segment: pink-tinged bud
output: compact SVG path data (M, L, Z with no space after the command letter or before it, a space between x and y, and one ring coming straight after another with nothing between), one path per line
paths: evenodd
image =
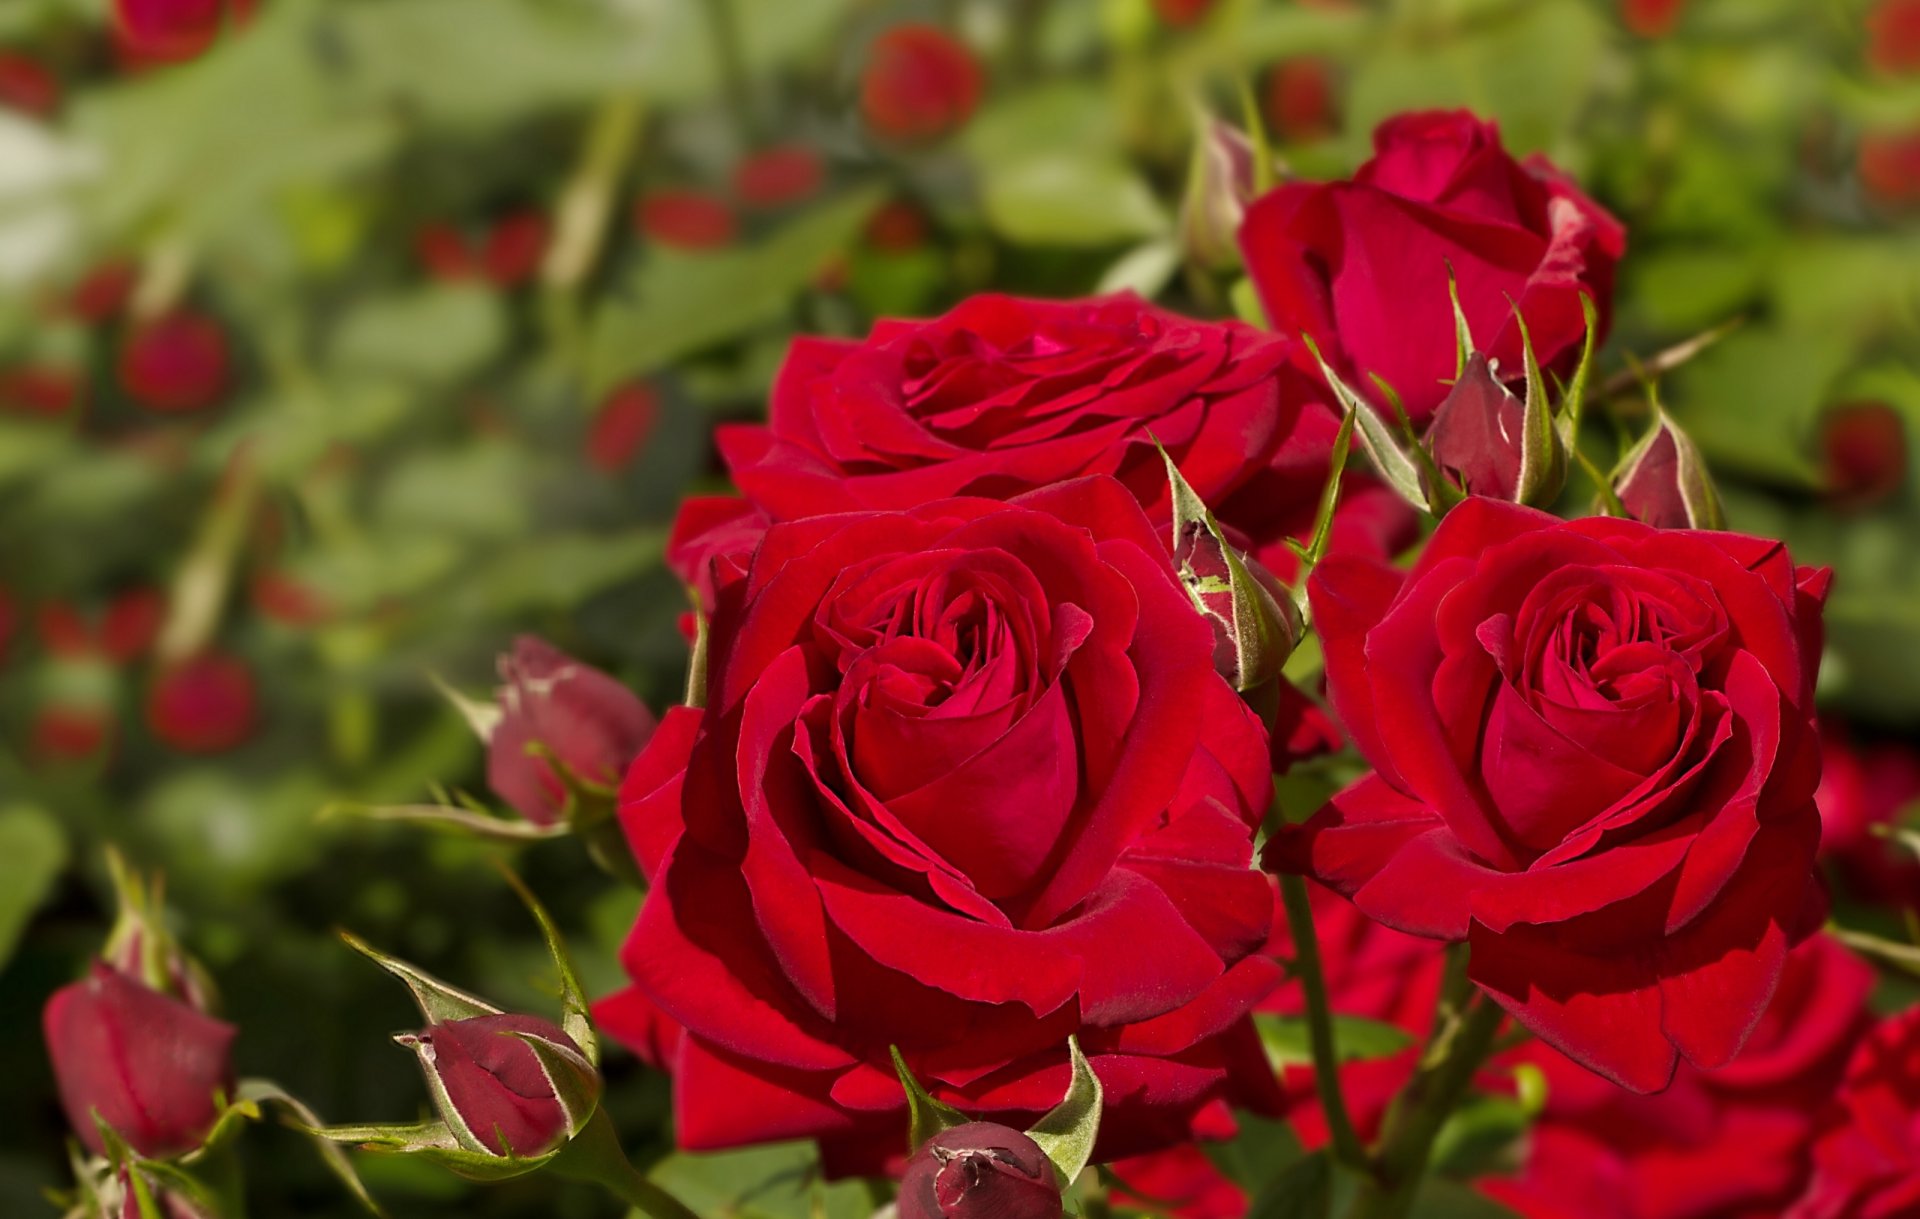
M1615 493L1629 516L1658 528L1722 529L1726 523L1720 500L1700 454L1690 438L1661 411L1653 429L1624 458L1613 479Z
M313 586L283 571L268 570L257 574L250 583L250 592L254 607L264 616L285 626L298 628L311 627L326 621L331 615L332 611L325 597Z
M951 1127L928 1140L907 1163L898 1195L898 1219L1060 1219L1064 1212L1062 1192L1052 1165L1040 1147L1025 1133L993 1122L974 1122Z
M551 227L544 216L536 212L524 212L506 217L494 224L488 233L481 256L482 268L488 280L498 288L512 288L526 281L538 270L548 245Z
M164 1157L197 1148L218 1118L218 1094L231 1093L233 1078L229 1056L235 1028L147 987L97 961L85 979L55 992L43 1012L43 1028L63 1107L76 1136L94 1153L105 1153L95 1114L143 1156Z
M1239 263L1238 232L1255 189L1255 151L1247 135L1209 115L1204 117L1194 146L1180 220L1182 243L1193 259L1203 265L1222 269Z
M226 336L218 325L204 316L184 312L172 314L137 327L125 340L118 363L119 380L126 393L138 403L153 411L165 413L191 412L209 406L221 396L227 386L229 358Z
M590 1116L599 1091L599 1077L575 1041L554 1024L531 1015L496 1014L438 1023L421 1032L396 1038L418 1054L441 1116L463 1147L496 1155L528 1158L544 1154L574 1135ZM555 1078L554 1071L567 1072L566 1078Z
M1920 0L1881 0L1868 14L1865 23L1869 38L1868 59L1877 70L1888 74L1901 75L1920 71Z
M568 801L568 785L547 758L529 752L529 745L541 746L577 780L611 788L655 730L656 718L633 692L612 677L575 660L538 638L522 636L499 662L502 684L498 692L500 717L489 733L488 781L493 790L531 822L550 825L560 818Z
M228 24L236 24L250 15L256 0L114 0L118 29L124 45L138 58L153 61L176 61L195 57L206 50Z
M635 209L634 222L637 229L648 240L667 247L691 251L718 249L731 244L736 237L736 223L733 213L723 201L701 191L677 188L653 192L642 199Z
M613 474L625 469L642 450L658 422L660 414L659 394L648 383L636 382L621 387L610 394L597 411L588 431L585 448L588 462L604 473Z
M746 158L735 166L732 176L733 191L744 204L759 208L778 208L798 203L818 193L825 180L825 168L818 154L804 145L790 144L766 149Z
M1908 444L1904 419L1894 407L1882 402L1856 402L1833 407L1825 413L1821 425L1825 488L1839 506L1861 510L1881 503L1897 492L1906 479Z
M17 53L0 51L0 105L40 117L48 116L57 108L60 97L59 83L52 73L33 59Z
M254 679L248 666L237 657L216 653L204 653L160 671L150 689L145 708L147 726L157 740L181 752L202 754L221 753L236 747L250 736L255 724L257 701Z
M883 139L901 143L924 143L938 140L964 125L978 106L984 84L981 68L970 48L937 26L907 23L888 30L874 41L861 79L860 102L863 117L870 130Z

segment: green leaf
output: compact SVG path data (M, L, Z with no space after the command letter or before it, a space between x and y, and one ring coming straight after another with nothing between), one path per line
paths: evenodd
M1089 1161L1097 1138L1103 1099L1103 1087L1073 1036L1068 1038L1072 1074L1067 1094L1057 1106L1041 1117L1027 1133L1044 1151L1059 1173L1063 1185L1072 1183Z
M338 375L364 373L389 374L427 382L450 382L477 370L500 349L507 336L507 320L500 294L475 285L434 284L398 294L367 299L346 314L333 334L327 359Z
M1119 157L1060 147L1041 155L981 165L981 198L989 225L1003 238L1018 245L1092 247L1113 245L1165 235L1169 228L1168 216L1139 172Z
M1204 1140L1197 1145L1222 1175L1238 1185L1251 1197L1258 1198L1305 1154L1298 1138L1288 1122L1237 1109L1233 1115L1236 1128L1235 1138L1226 1141Z
M1333 1021L1337 1060L1343 1063L1391 1056L1415 1045L1414 1037L1396 1025L1354 1016L1334 1015ZM1256 1012L1255 1023L1270 1059L1278 1066L1310 1064L1312 1060L1310 1039L1306 1018Z
M1451 1114L1437 1136L1432 1154L1433 1172L1467 1180L1490 1172L1517 1167L1516 1147L1529 1128L1534 1116L1518 1098L1501 1095L1475 1095Z
M1323 487L1309 543L1304 558L1309 569L1324 557L1331 542L1331 533L1338 505L1344 472L1350 453L1357 412L1348 409L1343 414L1334 442L1327 479Z
M783 1143L716 1153L671 1152L649 1171L650 1179L698 1214L733 1219L869 1219L875 1207L862 1181L823 1182L815 1148L809 1143Z
M1334 1166L1324 1150L1293 1161L1274 1179L1252 1197L1245 1219L1329 1219L1332 1212L1333 1194L1336 1177Z
M883 193L880 187L862 187L821 205L754 245L695 255L655 249L621 291L616 291L594 316L589 341L589 391L596 398L627 379L646 375L699 350L742 335L776 319L833 255L850 246Z
M44 811L31 805L15 804L0 810L0 967L9 960L34 912L47 899L68 861L68 844L56 821Z
M909 1153L915 1152L929 1139L944 1130L967 1123L970 1119L958 1110L932 1097L919 1083L897 1047L889 1047L897 1075L906 1094L909 1110Z
M429 1024L500 1014L501 1010L470 994L449 985L406 962L379 951L350 933L341 932L341 938L352 947L376 962L406 983Z
M1409 1219L1518 1219L1517 1214L1461 1182L1437 1176L1428 1176L1423 1182L1409 1214Z

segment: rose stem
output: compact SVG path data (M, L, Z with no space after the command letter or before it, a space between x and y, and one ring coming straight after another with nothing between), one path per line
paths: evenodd
M632 1166L620 1146L618 1136L604 1110L596 1110L593 1116L551 1162L551 1168L562 1175L600 1185L650 1219L701 1219L696 1213L649 1180Z
M1281 895L1295 951L1295 972L1300 979L1305 998L1316 1089L1327 1118L1332 1149L1337 1162L1360 1170L1366 1166L1366 1155L1346 1109L1337 1070L1338 1060L1324 974L1304 879L1296 875L1283 875L1279 878Z

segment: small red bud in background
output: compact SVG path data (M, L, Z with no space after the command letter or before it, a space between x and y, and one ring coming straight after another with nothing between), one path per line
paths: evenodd
M113 721L108 707L56 704L41 707L33 717L31 728L31 750L35 757L45 762L80 761L97 756L107 746L112 733Z
M73 370L49 366L25 366L0 371L0 411L43 418L56 418L73 410L83 398L83 387L80 374Z
M769 209L787 206L800 202L818 193L825 181L825 167L819 155L803 144L787 144L766 149L745 158L735 166L731 177L734 194L747 206Z
M481 256L481 265L486 278L496 286L505 289L519 286L538 270L549 242L550 226L546 218L538 212L526 211L507 216L495 223L488 233Z
M244 21L254 9L256 0L113 0L120 42L135 59L151 62L171 62L194 58L206 50L226 28Z
M117 369L122 387L132 399L151 410L163 413L192 412L209 406L221 396L227 386L229 357L226 335L212 319L194 313L177 312L136 327L124 341Z
M1628 30L1639 37L1650 39L1661 38L1671 33L1677 27L1687 0L1621 0L1621 18Z
M253 731L257 708L255 685L250 669L238 657L217 653L205 653L159 671L149 691L145 708L147 726L157 740L181 752L203 754L224 752L242 743Z
M1827 409L1821 420L1821 437L1825 490L1837 505L1851 509L1864 509L1882 503L1900 489L1907 473L1908 445L1905 422L1898 411L1886 403L1869 401L1843 404Z
M860 105L866 125L882 139L904 143L932 142L963 126L977 108L983 88L982 68L968 47L938 27L923 24L906 24L892 28L875 39L861 80Z
M863 234L866 244L876 250L889 253L907 253L919 248L927 241L927 222L919 208L906 201L895 199L882 204L867 222Z
M1865 133L1861 138L1858 156L1858 171L1862 187L1870 198L1886 206L1905 207L1920 202L1920 130L1897 132L1882 131Z
M1657 528L1725 529L1724 511L1707 467L1692 439L1661 411L1649 433L1627 454L1614 478L1613 488L1628 516Z
M166 610L165 597L156 589L148 587L128 590L118 594L110 603L98 629L99 649L113 662L126 663L147 650L158 635Z
M1868 37L1867 57L1872 66L1882 72L1896 75L1912 73L1920 69L1920 0L1882 0L1867 15L1865 21Z
M930 1138L908 1161L898 1193L898 1219L1060 1219L1065 1208L1054 1168L1038 1144L1020 1130L990 1122L974 1122L952 1127Z
M68 658L77 658L90 655L94 649L94 634L77 608L68 602L48 601L39 606L35 615L36 631L44 648L53 655Z
M656 426L660 415L660 395L648 384L635 382L618 388L609 395L596 412L586 437L586 455L590 464L610 475L625 469L640 452Z
M300 628L315 626L327 620L332 614L322 595L310 585L280 571L263 571L251 580L250 591L254 607L264 616L285 626Z
M67 298L67 310L72 316L90 324L99 324L119 313L125 306L134 288L137 277L136 269L130 262L112 261L94 268L72 289Z
M1286 140L1299 143L1322 139L1334 133L1336 123L1331 70L1326 61L1310 56L1281 61L1273 67L1266 79L1265 114L1269 125Z
M675 188L651 192L636 205L634 216L635 226L644 237L661 245L684 250L708 250L728 246L736 238L735 216L723 201L707 193L687 188Z
M465 237L457 228L444 222L434 222L421 227L415 234L413 245L415 256L431 278L445 282L457 281L471 277L475 272L475 262Z
M217 1119L216 1091L231 1093L233 1080L229 1054L236 1029L96 961L86 978L55 992L43 1011L43 1030L62 1102L76 1137L97 1155L105 1151L93 1117L95 1112L139 1153L152 1158L177 1154L197 1147Z
M578 779L612 787L655 730L656 719L637 695L608 674L583 664L536 637L522 636L498 662L502 684L497 694L501 716L488 738L488 782L494 791L531 822L544 825L557 821L567 801L567 787L546 758L530 754L527 746L538 743Z
M597 1076L578 1044L555 1024L531 1015L496 1014L434 1024L424 1031L396 1039L417 1052L424 1070L433 1078L436 1104L450 1127L496 1155L526 1158L544 1154L576 1132L558 1088L524 1037L534 1037L561 1051L588 1089L597 1091Z
M59 82L44 66L27 56L12 52L0 51L0 105L40 117L50 116L57 108L60 98Z
M1153 7L1160 20L1167 25L1177 27L1190 26L1200 21L1213 6L1214 0L1153 0Z

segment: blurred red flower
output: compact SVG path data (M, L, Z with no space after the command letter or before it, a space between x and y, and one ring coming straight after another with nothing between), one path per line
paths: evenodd
M1904 74L1920 70L1920 0L1882 0L1866 16L1865 23L1868 34L1868 59L1877 70L1892 74Z
M1622 0L1621 17L1628 30L1641 37L1650 39L1664 37L1676 29L1687 0Z
M118 365L119 380L126 393L139 404L160 413L192 412L213 404L227 388L229 365L228 340L219 325L203 315L181 311L139 325L124 339Z
M604 473L614 473L625 468L639 453L657 425L660 414L660 396L649 384L635 382L618 388L601 404L589 428L586 443L586 454L589 462Z
M662 245L687 250L710 250L731 244L736 236L736 221L727 204L711 194L690 188L668 188L649 193L637 205L634 216L636 226L643 236Z
M57 78L36 60L17 52L0 51L0 105L43 117L49 115L57 108L60 97L60 87Z
M1815 798L1822 820L1821 855L1838 869L1847 893L1863 900L1920 908L1920 862L1909 849L1875 832L1898 822L1911 809L1920 809L1920 755L1902 743L1854 744L1845 726L1829 720L1822 725L1823 768Z
M1866 133L1861 138L1858 156L1858 169L1861 185L1870 198L1890 207L1905 207L1920 201L1920 130L1892 131L1881 130Z
M114 0L117 28L124 47L138 59L153 62L168 62L193 58L207 49L228 24L237 24L250 17L257 0Z
M904 24L890 29L875 40L861 80L860 101L863 117L871 130L884 139L905 143L931 142L963 126L978 106L983 86L982 69L969 47L935 25Z
M1901 488L1907 472L1908 445L1905 421L1898 410L1882 401L1844 403L1828 409L1821 418L1824 482L1828 494L1837 505L1852 509L1869 508L1886 500Z
M803 145L787 144L766 149L745 158L734 167L732 179L734 193L747 205L764 208L776 208L799 202L817 193L825 180L825 168L818 154Z
M0 371L0 411L49 418L66 414L82 400L83 386L78 371L54 366L22 366Z
M1272 128L1289 141L1304 142L1326 137L1335 130L1335 112L1331 72L1327 61L1313 57L1300 57L1281 61L1273 67L1266 79L1265 116Z
M252 733L256 717L256 691L252 671L237 656L208 652L166 668L158 674L148 694L145 711L147 725L156 738L173 749L189 753L221 753L236 747Z

